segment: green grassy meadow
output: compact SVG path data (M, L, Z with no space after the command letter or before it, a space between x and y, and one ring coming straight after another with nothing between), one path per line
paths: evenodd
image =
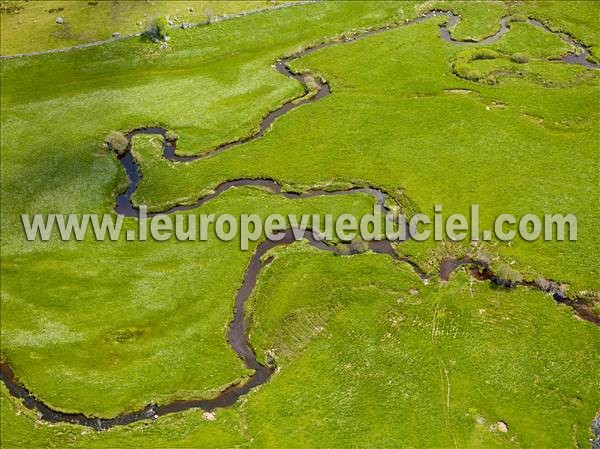
M178 133L177 153L191 156L254 133L264 115L303 93L303 86L273 70L273 61L312 45L355 32L403 22L435 9L451 10L463 18L451 33L454 38L478 40L497 32L502 16L532 17L583 42L597 61L600 42L596 4L590 1L482 2L348 2L335 0L262 12L201 27L173 31L166 47L135 37L80 50L1 60L1 356L34 395L57 410L107 417L176 399L210 397L250 374L225 339L235 297L256 244L241 252L237 241L96 242L25 241L21 213L113 213L115 197L127 184L125 172L103 142L109 132L159 125ZM1 386L1 447L260 447L549 448L590 447L591 422L600 408L600 329L542 293L523 287L507 290L470 278L462 268L447 282L423 283L407 264L373 253L339 257L299 243L273 250L274 261L263 271L248 305L251 343L261 361L273 354L278 368L270 381L208 419L197 409L100 432L73 425L43 423ZM292 62L291 69L323 77L333 94L285 114L261 138L187 165L162 159L155 140L136 138L132 149L144 176L132 200L156 211L196 201L224 181L245 178L271 178L293 192L318 187L372 186L385 191L410 212L430 212L440 203L445 214L468 213L470 204L480 205L482 229L489 229L498 213L574 213L578 220L578 241L404 242L395 249L435 275L444 256L487 255L493 267L508 264L528 279L548 278L565 285L571 297L581 298L600 311L600 157L600 71L553 61L573 49L558 37L524 22L515 22L499 42L474 48L441 41L438 28L447 18L439 17L320 50ZM141 17L179 14L189 20L271 6L273 2L51 2L24 2L19 13L2 12L2 55L54 49L138 31ZM221 214L322 213L362 215L372 210L373 199L365 194L288 199L254 186L231 189L192 212ZM62 13L72 27L70 36L56 36L54 17ZM136 219L126 218L125 229L136 229Z
M10 55L62 48L111 38L115 32L123 36L144 31L153 18L161 16L169 16L173 25L194 24L225 15L266 8L281 2L253 1L136 1L132 0L118 1L89 1L65 0L37 1L3 0L1 17L2 33L1 55ZM64 23L56 23L59 17L63 19Z

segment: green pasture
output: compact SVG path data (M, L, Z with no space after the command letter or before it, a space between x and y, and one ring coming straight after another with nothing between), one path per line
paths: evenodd
M533 17L589 46L595 58L599 43L596 5L590 2L354 2L330 1L263 12L201 27L173 31L167 47L136 37L82 50L1 61L1 354L34 395L58 410L106 417L179 398L208 397L250 374L225 341L234 299L253 251L240 251L238 241L97 242L25 241L21 213L112 213L116 195L126 187L126 175L103 141L112 132L158 124L177 133L179 154L201 154L223 143L253 134L267 113L304 93L301 85L273 70L274 61L308 46L362 30L400 24L432 9L452 10L463 18L452 32L456 39L480 39L497 32L501 16ZM491 448L588 447L591 421L600 407L600 331L542 293L521 287L506 291L472 279L462 269L447 283L423 284L408 265L382 255L334 256L299 243L275 250L247 307L251 322L250 340L260 359L274 353L278 369L270 381L209 421L197 410L101 432L70 425L42 423L2 388L1 447L374 447ZM447 19L441 16L321 50L291 62L291 68L327 79L333 94L281 116L264 137L187 165L161 159L156 142L137 138L133 150L144 177L133 199L155 211L195 201L226 180L269 177L292 191L360 185L381 188L409 213L432 211L440 203L444 214L468 213L471 203L480 207L482 229L490 229L497 214L575 213L578 221L578 241L405 242L395 248L434 275L443 257L469 255L488 258L494 266L509 265L528 279L549 278L566 285L569 293L593 304L600 287L599 71L552 61L573 49L554 35L518 20L500 41L486 46L460 46L440 40L438 28ZM136 31L140 15L189 14L196 18L272 5L265 2L197 2L191 15L186 2L98 2L26 2L17 14L2 12L2 54L51 49ZM373 198L362 194L289 199L253 186L230 190L192 212L222 214L350 213L359 216L372 210ZM73 32L69 37L53 35L54 14L45 11L60 4ZM134 230L137 221L128 217L124 227Z

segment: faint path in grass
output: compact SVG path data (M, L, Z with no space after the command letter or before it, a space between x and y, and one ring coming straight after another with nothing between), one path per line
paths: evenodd
M340 255L352 255L356 249L348 243L331 246L315 237L311 231L306 232L295 229L287 229L279 240L264 240L256 249L245 272L242 284L236 295L233 316L228 328L227 337L232 348L244 362L247 368L255 370L251 376L231 385L215 397L210 399L177 400L164 405L150 404L138 411L122 414L114 418L88 417L82 414L63 413L50 407L36 397L18 380L7 361L0 362L0 377L14 397L21 399L26 407L37 411L43 420L50 422L64 422L86 426L98 430L105 430L115 426L124 425L190 409L212 410L234 404L240 396L267 382L275 370L274 362L266 365L259 362L248 340L248 322L245 315L245 303L254 290L261 270L273 260L264 256L275 247L290 244L301 238L317 249ZM223 144L198 156L177 156L175 144L163 141L163 157L176 163L187 163L209 157L255 139L260 138L278 117L301 105L318 100L330 94L331 90L327 82L307 74L294 73L288 66L289 62L322 48L354 41L395 28L421 22L437 16L448 17L448 22L440 27L440 37L448 42L470 45L488 44L494 42L507 32L509 27L509 17L501 20L501 29L495 34L479 42L459 42L453 40L448 29L457 23L459 17L450 12L433 11L425 15L405 22L347 36L341 40L330 41L310 47L276 61L275 68L281 73L300 82L305 88L304 94L268 114L261 122L257 132L247 137ZM498 286L513 288L519 285L550 293L557 302L571 306L580 318L600 326L600 318L586 306L565 296L557 283L544 279L532 281L507 282L498 277L485 262L464 257L460 259L446 259L441 263L439 276L442 281L448 280L451 273L462 265L469 265L471 277L480 280L488 280ZM387 195L383 190L368 186L357 186L344 190L331 191L315 190L302 193L282 192L281 185L270 179L242 179L223 182L212 193L201 198L191 205L177 205L163 212L168 213L197 208L230 188L249 185L266 187L274 193L291 198L303 198L320 195L344 195L364 192L373 196L376 204L384 214L390 211L384 206ZM116 212L137 218L139 211L132 205L131 198L141 179L141 173L131 151L131 138L138 134L159 134L166 138L166 130L162 128L139 128L128 133L129 144L127 150L118 158L127 173L130 182L126 191L117 197ZM399 256L392 245L400 240L381 240L366 242L368 250L391 257L399 263L408 263L425 284L431 280L419 266L408 258ZM585 59L588 50L573 40L568 42L579 49L578 55L565 55L561 61L570 64L577 64L592 68L599 68ZM444 362L440 360L447 381L446 412L450 412L450 378ZM432 328L432 343L435 339L437 310L436 306ZM279 6L291 6L308 2L298 2ZM563 40L571 37L556 32ZM67 50L50 50L44 53L55 53ZM550 32L545 26L538 22L532 21ZM234 15L239 17L249 12Z

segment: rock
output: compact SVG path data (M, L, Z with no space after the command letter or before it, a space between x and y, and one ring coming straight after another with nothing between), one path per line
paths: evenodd
M497 423L493 424L490 425L489 430L492 432L498 431L504 433L508 432L508 425L503 421L498 421Z
M65 21L64 17L58 16L55 20L55 21L57 24L61 24L61 25L65 23Z
M552 286L551 285L550 281L544 278L539 278L534 281L534 282L538 287L539 288L544 291L549 291Z
M507 424L503 421L500 421L496 423L496 427L500 432L504 433L508 432L508 428Z
M210 412L206 411L202 414L202 418L206 421L215 421L216 419L216 415L214 412Z
M410 295L418 295L419 292L418 289L415 288L411 288L409 291Z
M118 38L122 35L118 32L114 32L113 34L112 32L112 37L114 38Z
M485 424L486 421L485 418L479 415L477 415L476 418L476 422L481 425Z
M592 441L592 449L600 449L600 410L592 423L592 429L593 433L595 436L593 440Z
M191 24L187 22L183 22L182 25L182 29L187 29L191 27Z

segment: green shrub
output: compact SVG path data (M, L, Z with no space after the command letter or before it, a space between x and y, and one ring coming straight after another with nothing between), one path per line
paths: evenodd
M166 18L162 16L154 19L147 29L146 33L149 38L154 41L167 41L170 33L170 27Z
M368 242L361 240L354 240L350 243L337 243L336 247L338 254L343 255L350 255L363 253L369 250L369 246Z
M499 53L491 49L485 48L479 48L481 49L476 49L472 51L471 56L471 60L496 59L500 57Z
M128 147L129 142L126 136L122 132L112 131L107 137L105 141L110 148L115 151L120 155L124 154Z
M477 256L477 260L485 264L489 264L494 258L494 255L490 252L484 249L480 249L478 252Z
M522 281L522 275L507 264L503 264L498 267L496 274L496 282L499 284L511 287L516 285L518 282Z
M511 56L510 60L514 62L520 64L529 62L530 58L530 56L526 53L516 53L512 55Z
M351 254L349 245L342 243L338 243L336 246L336 248L337 254L342 255L349 255Z
M467 79L471 80L472 81L478 81L483 79L484 78L484 74L480 71L476 69L471 69L467 74Z
M471 68L467 63L461 62L457 62L453 65L453 69L454 73L460 77L464 78L468 77L466 75L471 69Z
M524 14L518 13L514 14L509 18L509 23L516 22L527 22L528 18L528 16Z
M165 140L169 142L173 142L178 140L178 135L172 130L167 130L165 134Z
M352 254L356 254L363 253L369 250L369 246L367 242L363 240L354 240L350 245L350 251Z
M454 73L458 76L472 81L479 81L484 78L484 74L479 70L475 68L468 62L462 57L455 62L452 68Z
M494 74L490 74L486 76L485 81L488 85L493 85L497 84L498 81L495 75Z

